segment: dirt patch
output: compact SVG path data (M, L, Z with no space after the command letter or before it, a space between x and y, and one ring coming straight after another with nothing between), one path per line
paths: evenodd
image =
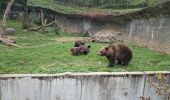
M86 37L60 37L62 38L58 38L52 39L59 42L68 42L81 41L86 41L90 38Z

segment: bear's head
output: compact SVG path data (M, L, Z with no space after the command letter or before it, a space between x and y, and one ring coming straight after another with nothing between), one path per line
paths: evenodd
M109 56L107 55L111 56L109 55L115 55L116 51L116 47L112 45L109 45L109 46L101 48L98 53L98 55L103 56Z
M85 44L85 42L80 41L76 41L74 45L74 47L78 47L86 45Z
M70 49L72 55L77 55L77 51L78 47L74 47Z
M97 54L101 56L106 56L108 51L108 47L102 47Z

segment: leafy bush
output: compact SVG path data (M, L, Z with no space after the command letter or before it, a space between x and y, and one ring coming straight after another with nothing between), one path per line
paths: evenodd
M35 23L33 24L40 25L41 25L41 18L39 17L35 17L33 22Z
M59 34L59 30L61 29L57 26L53 25L53 27L47 27L44 32L46 34Z

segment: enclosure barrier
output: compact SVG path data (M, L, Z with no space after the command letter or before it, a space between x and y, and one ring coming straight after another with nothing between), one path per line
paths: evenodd
M170 86L170 72L114 72L112 73L74 73L52 74L29 74L7 75L9 74L4 75L0 75L0 100L140 100L140 97L147 98L151 97L151 100L168 100L168 96L167 93L159 94L159 95L155 92L155 88L151 84L161 83L156 78L156 76L163 76L166 84ZM156 83L151 83L151 81L148 81L149 79L153 82L155 82Z

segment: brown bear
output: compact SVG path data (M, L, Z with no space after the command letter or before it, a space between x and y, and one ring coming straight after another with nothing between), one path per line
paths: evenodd
M106 47L100 49L98 55L103 56L107 56L105 57L109 60L109 64L108 67L110 67L114 66L116 58L116 47L112 45L110 45Z
M110 45L108 46L103 48L99 50L99 51L98 55L102 56L106 56L109 61L109 63L108 67L110 67L114 66L115 63L123 65L128 65L132 58L132 52L131 50L128 46L122 45L113 46L115 45Z
M86 47L87 46L81 46L77 47L73 47L72 49L70 49L72 55L76 56L80 55L84 55L82 54L87 55L90 51L90 46Z
M85 45L85 43L81 41L76 41L74 45L74 47L79 47Z
M128 46L124 45L118 45L116 48L116 56L117 64L126 65L128 65L131 60L133 55L132 51Z

